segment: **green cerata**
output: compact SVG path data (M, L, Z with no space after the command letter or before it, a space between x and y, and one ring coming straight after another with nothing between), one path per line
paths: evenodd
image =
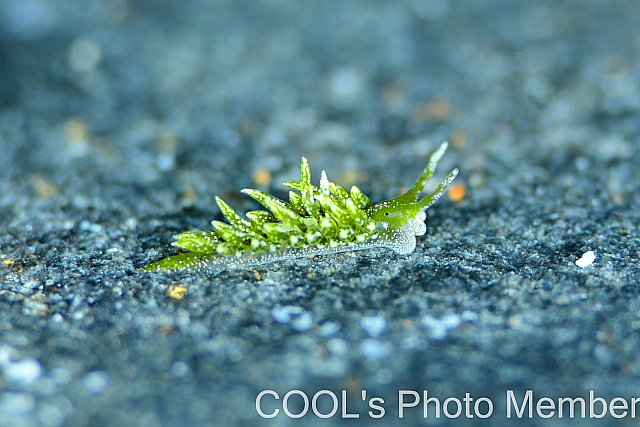
M328 180L326 173L322 172L319 187L311 184L310 169L307 161L303 156L300 181L289 181L282 183L291 189L288 202L254 189L245 189L241 191L262 204L268 211L260 210L247 212L244 219L220 198L216 198L217 204L229 223L212 220L214 231L191 231L176 235L172 245L188 251L153 263L142 269L147 271L166 270L182 270L210 272L233 268L253 266L289 259L382 247L390 248L399 254L405 255L413 252L416 247L416 237L426 233L426 210L438 200L458 174L458 168L451 171L435 190L419 199L420 194L435 171L438 163L447 149L448 143L444 142L432 155L421 177L407 192L395 198L374 204L354 185L350 191Z

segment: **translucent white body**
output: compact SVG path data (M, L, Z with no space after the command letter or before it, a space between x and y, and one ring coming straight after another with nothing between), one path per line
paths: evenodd
M184 268L210 273L231 269L251 267L285 260L316 256L327 255L344 252L364 250L381 247L390 248L402 256L414 252L416 245L416 236L423 236L426 231L426 213L421 211L416 217L409 219L405 225L398 229L388 230L388 223L382 222L378 224L380 231L379 237L360 243L346 243L335 246L310 246L298 248L286 248L277 252L248 253L239 257L231 256L225 257L212 255L206 258L200 258L195 254L191 257L187 257L184 262Z

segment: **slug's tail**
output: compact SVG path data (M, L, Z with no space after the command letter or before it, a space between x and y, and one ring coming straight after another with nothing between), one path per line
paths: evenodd
M198 253L194 252L190 252L169 257L150 264L140 269L143 271L155 271L178 270L185 269L196 270L205 265L207 261L211 256L211 254Z

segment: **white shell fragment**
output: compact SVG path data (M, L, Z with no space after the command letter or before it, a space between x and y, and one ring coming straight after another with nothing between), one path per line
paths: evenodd
M593 251L588 251L583 254L581 258L575 261L576 265L581 268L585 268L592 264L595 260L596 259L595 255Z

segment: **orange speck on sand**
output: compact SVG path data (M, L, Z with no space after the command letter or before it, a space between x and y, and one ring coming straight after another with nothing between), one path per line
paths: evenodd
M427 104L416 108L413 113L413 120L420 123L432 120L441 120L445 118L449 115L451 108L451 104L447 99L440 97L435 97Z
M179 300L183 298L187 291L187 287L180 285L172 285L174 286L170 286L167 292L168 296L172 298L177 299Z
M353 170L346 170L342 175L339 180L339 181L343 186L348 187L354 185L358 180L358 175L357 171Z
M450 140L453 146L457 148L461 148L466 144L467 140L467 134L465 131L461 130L454 130L450 136Z
M617 193L612 196L613 201L617 204L623 204L624 202L624 196L621 194Z
M266 169L259 169L255 171L254 171L252 175L252 179L253 181L256 185L265 186L270 184L271 182L272 177L270 172Z
M88 134L88 130L86 122L82 118L76 117L69 120L65 123L64 130L64 136L67 141L75 141L82 140L86 139Z
M40 176L34 176L31 180L31 184L36 193L38 197L42 199L46 199L52 196L58 192L58 187L54 184L46 180Z
M7 266L14 264L14 261L9 259L4 261L4 265Z
M197 197L194 189L193 186L189 186L184 192L183 195L184 199L188 204L189 205L193 204L196 200Z
M170 333L173 332L173 327L172 327L169 325L162 325L158 328L158 332L161 334L165 335Z
M451 200L455 202L458 202L464 199L466 193L466 189L463 183L456 183L451 186L447 192L448 195Z

